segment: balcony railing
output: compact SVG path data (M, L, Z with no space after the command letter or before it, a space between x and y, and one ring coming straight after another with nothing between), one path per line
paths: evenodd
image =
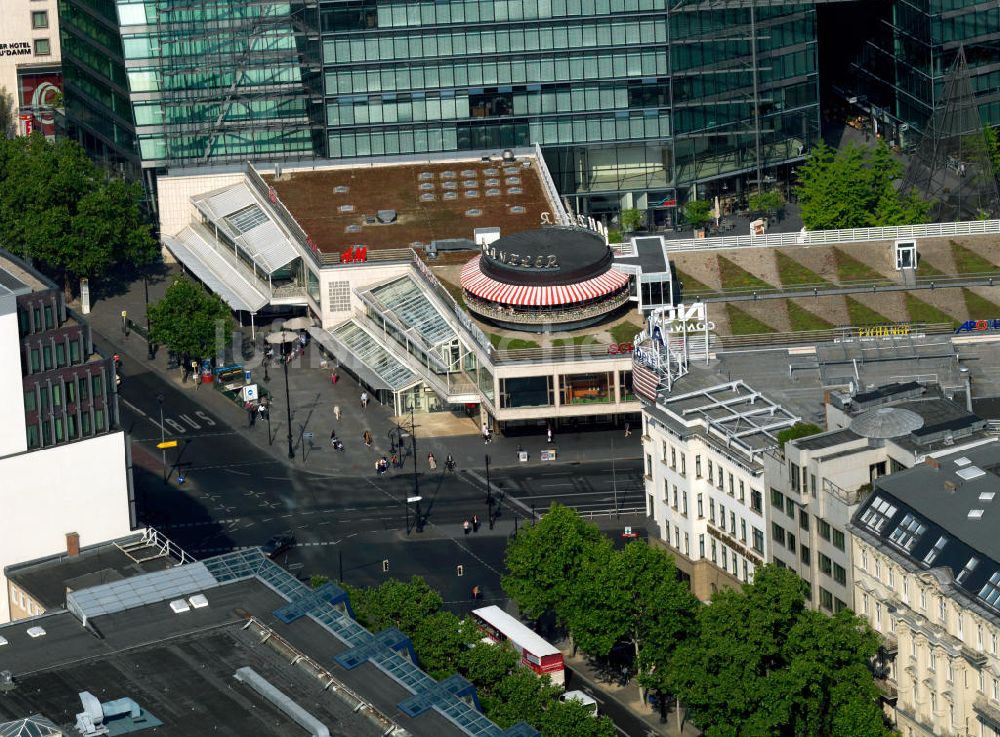
M866 484L855 490L851 491L844 489L828 479L823 478L823 491L830 494L837 499L846 505L850 506L857 505L869 495L872 490L870 484Z

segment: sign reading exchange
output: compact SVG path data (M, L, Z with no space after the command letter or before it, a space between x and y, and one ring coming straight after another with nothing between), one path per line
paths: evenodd
M481 248L483 255L502 264L514 267L548 269L559 268L556 255L538 255L534 257L500 250L489 244L483 244Z
M1000 330L1000 319L994 319L985 320L972 320L966 321L956 329L955 333L970 332L983 332L987 331Z
M22 41L18 42L0 42L0 56L15 56L32 55L32 50L31 45L29 41Z

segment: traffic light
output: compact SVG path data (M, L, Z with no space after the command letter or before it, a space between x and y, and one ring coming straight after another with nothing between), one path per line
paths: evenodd
M382 569L385 573L389 572L389 559L384 559L382 562Z

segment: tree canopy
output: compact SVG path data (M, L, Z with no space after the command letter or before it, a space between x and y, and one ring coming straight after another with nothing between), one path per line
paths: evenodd
M620 220L622 226L624 230L629 232L637 230L641 226L643 218L642 213L637 208L629 208L621 211Z
M902 165L882 140L874 147L863 147L852 144L835 151L821 141L810 153L804 164L798 168L796 190L804 224L809 230L887 226L928 222L931 205L914 190L907 192L898 191L896 183L904 173Z
M685 639L678 647L669 679L678 698L686 704L691 715L707 737L889 737L868 663L878 650L878 637L861 618L846 610L832 617L806 608L800 579L793 572L770 565L758 568L753 582L739 591L722 591L713 597L712 604L698 610L697 636Z
M233 321L229 307L216 295L208 292L200 285L185 277L180 277L171 284L160 301L149 305L150 341L181 355L203 358L214 356L232 333Z
M712 204L705 200L691 200L684 206L684 215L686 220L695 228L702 228L713 219L712 210Z
M487 717L505 729L524 719L547 737L614 737L614 727L608 718L595 718L578 704L565 704L558 699L562 689L520 665L520 656L507 645L483 642L481 632L471 619L462 619L442 608L443 600L421 577L414 577L408 582L389 580L377 587L360 589L346 586L358 621L375 632L394 625L411 639L421 667L434 678L442 679L458 671L476 686L480 702Z
M0 241L11 251L38 264L43 270L62 280L68 292L79 277L99 277L115 264L143 265L158 259L159 249L141 209L142 193L140 186L110 176L91 161L77 143L64 139L51 144L41 133L5 141L0 135Z

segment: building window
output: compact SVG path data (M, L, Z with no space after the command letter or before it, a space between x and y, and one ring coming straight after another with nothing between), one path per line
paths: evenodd
M685 532L684 535L684 546L683 551L685 556L690 556L689 541L689 533Z
M931 671L936 671L937 662L937 658L935 650L931 648L929 653L928 668Z
M830 541L831 539L831 529L830 525L826 521L822 519L817 517L817 528L820 536L825 540Z
M805 510L799 509L799 525L801 529L808 531L809 529L809 518L808 514Z
M695 470L696 478L701 478L701 455L699 454L695 456Z
M793 521L795 518L795 504L790 497L785 500L785 512Z
M837 549L841 551L845 551L845 535L843 531L836 529L832 529L832 540L833 544Z
M959 573L956 579L958 583L963 583L978 565L979 560L975 557L971 557Z
M745 519L740 520L741 526L741 540L745 545L747 542L747 525Z
M821 552L819 554L819 567L821 572L829 576L832 576L832 560L827 556Z
M785 530L781 526L776 523L772 523L772 539L779 544L783 546L785 545Z
M947 661L947 681L950 683L954 683L954 665L950 657Z
M800 492L800 468L796 463L789 462L789 477L791 490L794 492Z
M842 611L847 608L847 604L838 598L834 598L834 613L838 613Z
M796 540L795 535L788 531L787 536L787 541L786 545L789 551L794 554L796 551Z
M728 492L730 496L734 496L735 492L734 477L732 473L728 473Z
M670 469L676 469L676 456L677 458L676 449L672 445L670 448Z
M940 596L938 598L938 613L940 622L946 626L947 626L947 611L944 597Z
M919 521L913 514L907 513L899 524L889 536L889 540L905 551L910 552L927 527Z
M755 527L752 530L753 541L752 545L753 549L759 553L764 553L764 536L763 531Z
M510 408L552 406L555 402L553 377L549 375L541 376L510 378L500 378L500 397L501 407Z
M697 497L697 515L700 520L704 517L703 498L703 494L698 492Z
M923 612L927 610L926 595L926 590L921 589L919 593L920 604L920 608Z
M675 483L672 487L672 507L675 511L678 509L679 499L678 489Z
M707 477L709 484L713 483L713 463L710 459L707 462Z
M688 512L688 492L685 490L682 494L682 515L687 518Z
M699 538L699 558L705 558L705 535L700 533Z
M714 498L709 498L709 518L714 525L716 523L716 519L715 504Z
M771 488L770 492L771 496L771 502L772 506L780 510L784 510L784 498L783 494L776 489Z
M34 54L37 56L47 56L51 54L50 40L46 38L44 39L34 39Z
M811 565L811 552L810 548L804 545L800 545L800 558L803 564L807 565Z
M831 592L820 586L820 606L828 611L833 611L833 596Z
M744 483L743 479L738 482L739 494L739 499L741 503L745 503Z
M561 375L563 394L563 405L574 405L613 402L614 381L611 374L607 372L596 372L583 374Z
M876 495L871 503L861 516L861 522L877 533L881 533L887 523L897 511L898 509L881 496Z
M682 477L686 477L686 455L681 453L680 460L680 474Z
M762 513L762 492L755 490L751 490L751 510L759 514Z
M903 575L902 580L902 596L904 603L909 603L909 590L908 577L905 575Z
M48 11L32 11L31 15L32 29L47 29L49 26L48 15Z
M34 388L24 392L24 410L30 412L36 410L36 393Z
M666 441L661 441L661 459L665 464L667 457L667 446Z
M845 568L841 566L834 562L833 567L833 577L836 582L842 586L846 586L846 572Z

